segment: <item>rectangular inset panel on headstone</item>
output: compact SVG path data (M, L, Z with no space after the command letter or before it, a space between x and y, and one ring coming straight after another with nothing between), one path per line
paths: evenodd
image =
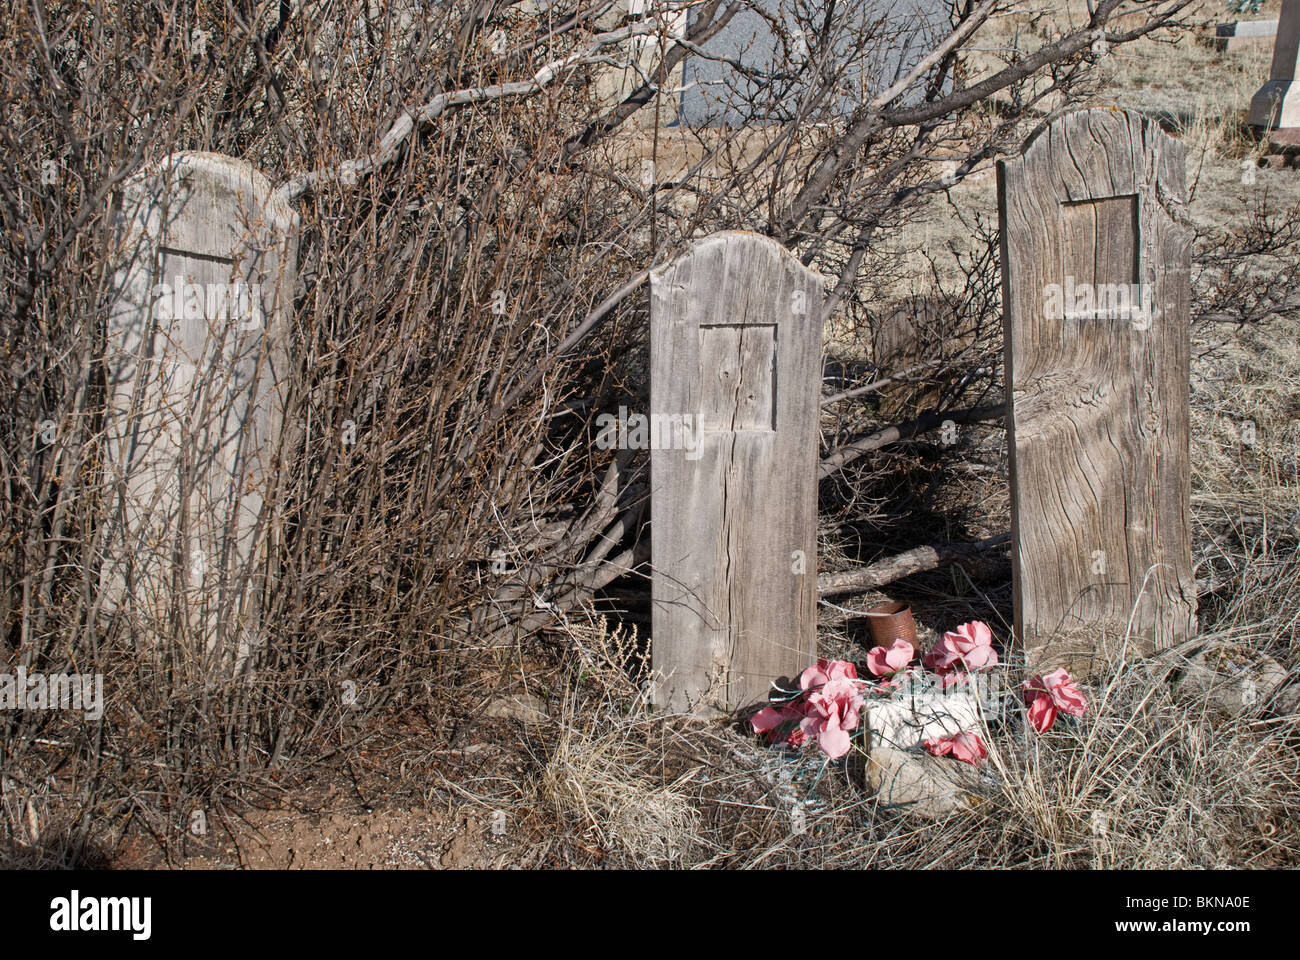
M775 430L776 365L776 325L700 324L701 428L710 431Z

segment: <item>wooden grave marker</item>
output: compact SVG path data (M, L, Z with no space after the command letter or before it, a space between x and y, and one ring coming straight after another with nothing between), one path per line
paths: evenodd
M184 605L181 617L205 652L227 665L242 663L261 631L257 603L262 584L268 519L262 515L277 474L288 367L287 330L296 266L298 217L285 203L274 200L270 181L245 162L216 154L178 153L139 173L123 191L118 216L118 257L107 335L106 485L107 525L101 583L109 612L129 616L136 635L170 634L177 603Z
M1146 117L1117 109L1095 108L1062 116L1028 145L1021 158L998 165L1011 484L1015 628L1032 665L1080 665L1130 633L1129 654L1161 649L1196 633L1196 593L1192 572L1189 518L1189 309L1190 233L1172 217L1170 206L1185 199L1184 148Z
M773 679L797 676L815 657L816 587L817 448L822 346L822 280L773 240L756 234L728 231L697 241L685 255L651 276L651 423L658 425L679 421L697 428L679 433L659 428L660 441L651 452L652 562L654 702L659 708L703 714L733 710L766 699ZM688 443L664 442L664 438L682 435Z

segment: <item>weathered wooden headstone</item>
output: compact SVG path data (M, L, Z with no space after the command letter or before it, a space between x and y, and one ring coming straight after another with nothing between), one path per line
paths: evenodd
M1249 121L1252 126L1273 131L1276 139L1300 145L1300 90L1294 87L1300 62L1300 0L1283 0L1274 43L1269 80L1255 93L1250 104Z
M728 231L699 241L681 258L651 275L651 419L661 438L652 451L653 665L657 676L653 701L664 709L702 713L732 710L767 698L772 680L796 675L815 657L816 569L816 455L820 386L822 281L773 240L754 234ZM694 428L677 434L662 427L676 421Z
M1185 199L1184 148L1146 117L1117 109L1095 108L1061 117L1027 147L1021 159L999 164L1016 629L1032 664L1088 659L1131 629L1130 653L1162 648L1196 633L1196 595L1192 572L1189 519L1189 309L1190 233L1171 216L1171 206Z
M108 609L130 618L136 634L175 629L177 611L207 653L228 663L241 661L256 641L267 520L263 515L277 472L287 377L287 314L292 305L298 218L287 205L273 200L270 182L246 162L214 154L181 153L169 157L140 173L124 189L118 214L118 257L106 342L106 532L101 580Z

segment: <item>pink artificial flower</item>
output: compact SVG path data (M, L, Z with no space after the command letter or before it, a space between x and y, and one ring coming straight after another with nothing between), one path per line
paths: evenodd
M1034 677L1022 684L1029 710L1030 724L1040 733L1044 733L1051 728L1059 711L1074 716L1083 716L1087 707L1086 699L1067 671L1061 667L1049 673Z
M1049 695L1027 694L1029 705L1028 717L1031 725L1038 733L1046 733L1054 723L1057 714L1057 710Z
M788 724L800 722L805 716L804 705L800 703L790 703L777 708L769 706L757 712L750 720L755 733L766 734L769 743L776 743L780 737L781 728ZM783 740L792 747L799 747L806 741L806 734L796 725Z
M865 702L857 676L856 666L849 662L820 660L818 664L805 670L801 677L801 685L805 691L805 715L800 724L801 731L808 737L816 737L820 747L832 760L845 755L850 749L849 732L857 727Z
M972 732L960 732L962 733L924 740L923 746L932 755L938 757L951 754L955 759L977 766L989 754L979 735Z
M890 648L878 646L869 651L867 655L867 662L869 671L877 677L888 677L906 668L913 658L915 653L913 646L905 640L898 638Z
M800 680L801 687L805 692L834 680L845 679L858 679L856 667L852 662L836 660L831 662L820 658L818 663L805 669L801 675Z
M941 675L952 672L960 667L967 671L977 671L997 664L998 656L992 645L992 633L987 624L979 621L972 621L944 634L940 641L923 659L926 667Z
M801 699L761 709L750 720L755 733L766 734L770 744L782 741L794 748L802 747L810 736L816 736L820 745L832 758L841 756L849 750L848 732L856 727L864 704L856 667L849 661L828 661L824 659L805 670L800 677ZM790 731L782 738L782 730ZM790 724L799 724L791 730Z

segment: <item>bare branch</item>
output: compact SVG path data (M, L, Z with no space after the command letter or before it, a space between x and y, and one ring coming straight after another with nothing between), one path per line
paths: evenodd
M947 563L974 560L983 560L995 550L1009 543L1010 535L1005 533L972 543L945 542L921 546L853 570L820 575L817 584L819 597L831 597L865 592L917 573L935 569Z
M820 462L819 469L819 478L823 479L841 470L867 453L937 428L947 422L968 423L999 419L1005 415L1005 405L997 405L953 411L929 412L908 422L887 427L849 444L839 447Z

